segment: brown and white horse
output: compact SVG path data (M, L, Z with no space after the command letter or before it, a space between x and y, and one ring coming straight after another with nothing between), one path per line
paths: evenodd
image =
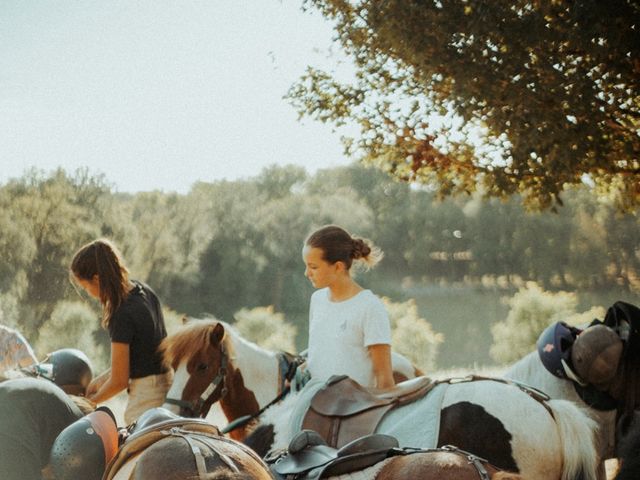
M174 368L175 372L172 386L168 393L164 407L183 416L207 417L212 405L218 401L228 423L244 416L256 415L271 402L283 395L287 375L297 366L291 364L298 359L289 353L269 351L244 338L229 324L215 320L190 320L176 332L165 339L161 347L165 361ZM399 381L414 378L421 373L404 357L394 352L392 358L395 380ZM244 437L244 427L231 430L231 437L240 440Z
M503 470L516 472L527 478L539 480L555 480L594 479L597 457L593 442L593 421L570 401L556 400L540 403L518 387L495 381L453 383L446 389L440 408L435 409L421 400L391 411L384 418L377 431L397 437L402 447L432 448L433 438L425 438L424 423L438 418L437 445L451 444L484 458ZM187 374L173 391L180 393L186 410L209 406L214 398L241 398L244 402L222 404L227 418L234 418L253 413L262 402L268 402L278 394L276 386L259 400L254 392L247 396L249 384L259 384L261 375L277 371L277 360L260 354L247 342L240 342L235 335L232 343L224 331L233 331L218 321L203 321L187 326L180 336L167 337L163 348L168 359L173 360L173 365ZM285 447L300 425L291 427L289 421L294 410L307 407L309 400L300 397L314 380L301 391L290 395L269 409L261 419L261 435L270 430L269 449ZM211 390L206 398L201 396L205 388ZM181 366L175 360L184 357L186 362Z

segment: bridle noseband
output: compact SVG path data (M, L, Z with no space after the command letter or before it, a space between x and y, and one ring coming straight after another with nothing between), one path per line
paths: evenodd
M220 400L227 394L227 389L225 383L225 379L227 374L228 356L222 342L220 345L220 355L221 357L220 366L216 375L212 381L199 397L196 401L191 401L166 397L165 403L188 409L194 417L204 417L206 413L203 415L203 408L205 404ZM212 399L218 390L220 395L212 401Z

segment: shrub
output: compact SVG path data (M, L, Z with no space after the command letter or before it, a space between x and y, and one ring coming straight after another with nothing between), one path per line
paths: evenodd
M444 335L434 331L430 323L419 317L416 302L412 299L405 302L395 303L384 297L384 302L390 317L392 330L392 346L395 351L407 357L415 365L427 373L435 370L439 345L444 341Z
M574 293L564 292L553 293L545 291L534 282L529 282L522 288L507 302L510 308L507 318L503 321L495 323L491 328L494 342L490 350L490 354L493 359L502 364L516 361L535 349L536 342L541 332L549 325L558 321L563 321L572 325L579 325L589 323L593 318L604 315L603 307L595 307L586 312L580 313L576 312L577 304L577 298Z
M166 330L168 335L175 333L183 324L183 320L184 316L165 306L163 308L163 315L164 317Z
M237 329L241 336L268 350L283 350L291 353L295 353L295 339L297 332L296 327L286 322L283 314L274 312L273 306L251 308L249 309L243 308L234 315L236 320L234 326Z
M50 318L41 329L36 345L36 350L42 356L50 352L63 348L76 348L82 350L90 358L97 373L105 368L108 364L108 353L97 345L95 339L95 331L100 329L99 317L93 309L85 303L78 301L62 301L57 303Z

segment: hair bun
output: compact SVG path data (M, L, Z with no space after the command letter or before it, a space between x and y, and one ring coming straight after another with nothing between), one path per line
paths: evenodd
M371 247L362 239L358 238L353 240L353 259L367 258L371 252Z

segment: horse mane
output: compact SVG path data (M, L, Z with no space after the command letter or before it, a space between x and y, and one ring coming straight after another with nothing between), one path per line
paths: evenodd
M159 347L165 366L170 367L175 363L179 363L186 358L190 358L194 352L198 352L208 348L212 345L211 338L211 332L218 324L222 324L225 329L225 334L222 341L228 352L233 348L227 334L229 326L225 323L213 318L210 319L200 319L187 322L174 333L166 337L161 343Z

